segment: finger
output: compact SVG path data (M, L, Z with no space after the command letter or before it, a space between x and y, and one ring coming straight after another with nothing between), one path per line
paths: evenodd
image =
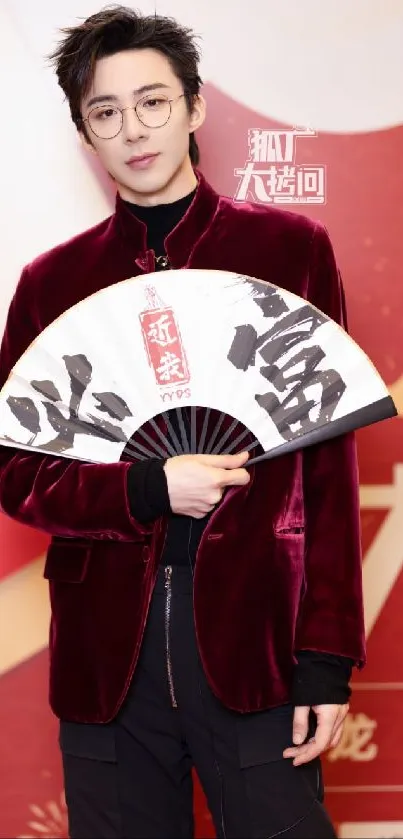
M292 747L283 751L283 756L289 759L293 759L293 764L296 766L306 763L308 763L318 757L328 746L328 742L326 740L326 744L320 742L318 743L314 737L309 742L298 747Z
M210 495L208 500L209 508L212 509L221 501L224 493L224 488L220 488L213 491Z
M332 741L333 737L337 734L339 727L343 725L349 710L349 704L345 704L343 705L315 706L313 709L317 715L318 720L322 723L325 718L332 727L330 740Z
M343 711L341 707L339 711L339 712L334 722L333 726L332 737L336 734L340 727L342 727L344 724L345 719L346 715Z
M343 731L343 723L341 723L337 730L333 733L333 737L330 743L329 748L335 748L339 743L341 739Z
M293 743L297 745L302 744L305 740L308 734L309 716L310 706L297 706L294 711L293 720Z
M247 485L250 480L250 475L247 470L242 468L237 468L239 469L223 470L220 477L219 482L221 487L238 485L239 486Z
M322 750L314 740L302 746L286 750L283 754L284 758L292 759L294 767L310 762L320 755Z
M293 762L295 766L312 761L329 748L333 733L333 726L327 721L320 723L319 721L314 737L303 747L305 752L296 755Z
M246 463L249 457L249 452L241 452L234 455L229 454L223 455L215 455L205 454L195 455L199 462L207 466L229 470L238 469Z
M190 514L193 518L197 519L201 519L203 518L211 512L211 511L215 508L211 506L207 507L206 505L206 507L197 509L197 510Z
M331 720L318 720L318 723L314 738L302 746L298 747L292 747L284 751L283 756L286 758L293 758L294 765L300 765L308 762L319 756L323 751L329 747L333 734L333 719Z
M342 736L345 725L345 721L348 711L348 706L343 706L347 709L342 711L338 724L334 727L332 735L332 739L330 744L330 748L334 748L339 742Z

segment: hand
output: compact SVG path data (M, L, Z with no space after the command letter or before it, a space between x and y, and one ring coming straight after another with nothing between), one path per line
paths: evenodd
M307 743L303 743L308 734L309 706L297 706L294 711L293 734L293 744L301 744L286 749L283 753L283 758L293 758L293 764L297 766L309 762L320 755L324 751L337 745L341 737L345 721L349 708L348 704L341 705L327 704L325 705L311 706L317 717L317 726L314 737Z
M199 519L207 515L220 501L227 486L242 486L248 484L250 476L246 469L242 468L247 461L249 456L247 452L234 455L182 455L170 458L165 462L164 469L167 480L171 508L174 513L190 516Z

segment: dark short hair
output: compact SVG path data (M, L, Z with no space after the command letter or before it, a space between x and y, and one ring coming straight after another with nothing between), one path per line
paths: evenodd
M143 15L128 7L117 5L104 8L78 25L61 29L62 38L49 58L55 69L59 84L68 100L72 119L79 130L85 130L81 113L81 102L92 84L96 60L130 49L155 49L168 59L173 71L182 84L188 110L192 109L194 97L198 95L202 84L198 69L200 54L196 44L196 37L192 30L181 25L172 18L156 15ZM199 163L199 148L192 132L189 141L189 153L193 166Z

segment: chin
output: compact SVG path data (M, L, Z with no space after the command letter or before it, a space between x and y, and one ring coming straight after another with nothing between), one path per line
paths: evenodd
M166 191L172 184L176 177L177 171L172 172L157 176L156 173L148 172L141 173L140 177L137 172L136 176L129 179L121 180L117 183L121 191L146 196L157 195Z
M129 185L130 189L141 194L152 194L161 192L167 187L171 179L163 178L149 177L135 179L135 183Z

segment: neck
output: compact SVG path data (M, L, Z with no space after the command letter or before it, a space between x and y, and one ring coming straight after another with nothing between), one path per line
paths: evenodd
M166 204L173 203L184 197L194 190L197 185L197 178L194 171L189 157L187 157L181 166L174 174L171 179L160 188L152 192L140 192L125 185L121 184L117 184L118 191L122 199L140 206L156 206L160 204Z

